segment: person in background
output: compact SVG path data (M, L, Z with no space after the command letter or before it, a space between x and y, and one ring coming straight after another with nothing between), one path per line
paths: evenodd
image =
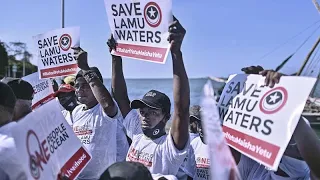
M200 106L198 105L194 105L196 106L192 106L189 111L190 115L190 121L189 130L190 138L190 142L193 142L191 141L199 136L199 134L198 127L200 119Z
M190 108L189 112L190 116L190 121L189 129L190 139L190 143L192 143L192 142L195 138L199 137L199 129L198 129L200 118L200 107L199 105L195 105L191 107ZM189 177L188 176L184 170L187 165L188 159L189 154L187 154L186 158L185 158L183 163L179 169L177 175L176 175L179 180L185 180ZM189 148L191 148L190 146Z
M15 142L12 136L11 129L17 124L13 120L16 98L11 88L6 84L0 81L0 180L22 180L27 179L26 175L20 162L21 161L17 159Z
M72 112L75 108L78 105L77 100L75 93L75 88L68 84L63 84L59 87L58 91L55 92L55 97L57 97L62 107L62 113L66 119L69 125L72 127L73 123L72 114Z
M112 98L109 92L103 84L103 78L97 67L89 67L88 63L87 54L84 50L79 47L75 47L73 48L78 65L81 70L77 73L75 83L75 93L80 104L72 111L73 126L73 130L78 137L91 154L93 158L79 176L78 179L98 179L107 167L116 162L117 158L117 154L126 154L126 145L128 148L126 137L123 131L119 130L117 125L122 117L120 112L116 104Z
M13 91L15 95L17 100L16 101L15 107L13 115L13 121L17 121L21 119L32 111L32 101L34 93L34 90L31 84L21 79L15 78L8 78L8 77L1 80L3 82L10 86L10 87Z
M262 165L255 161L240 153L232 148L230 148L238 167L242 179L256 179L260 180L271 179L288 179L292 180L296 179L309 180L310 178L310 170L307 164L315 165L320 163L314 161L319 159L315 158L309 158L312 156L317 157L313 155L315 154L315 150L310 150L310 146L316 144L316 150L319 155L319 142L311 137L312 143L309 141L304 141L300 138L306 136L301 133L307 130L302 119L301 118L296 129L293 135L294 140L297 144L294 146L289 145L286 150L280 162L278 170L275 172L267 169ZM284 75L276 71L270 70L263 70L262 66L258 67L253 66L241 69L247 74L259 74L266 77L265 81L265 85L271 87L271 88L280 81L280 77ZM293 148L297 148L297 153L291 153ZM300 130L300 126L304 126ZM308 134L312 136L312 132ZM311 166L317 169L316 166ZM307 159L307 162L303 161ZM314 154L310 155L309 153Z
M59 86L56 80L55 79L51 79L52 84L54 92L58 91L59 87Z
M127 135L133 140L128 153L126 160L134 162L141 162L149 169L152 174L172 175L176 175L178 170L187 154L187 150L189 146L189 134L188 130L189 124L189 115L190 93L189 83L182 56L181 47L186 31L181 25L178 20L174 18L174 22L169 27L169 37L168 39L171 44L171 51L173 67L173 78L174 110L172 126L167 136L165 126L171 116L170 111L171 103L169 97L160 91L151 90L144 95L142 99L132 101L131 105L128 96L127 89L123 73L122 62L122 58L119 56L112 55L112 90L113 96L118 104L124 118L123 123L126 129ZM109 51L116 48L116 42L112 36L108 41Z
M135 162L117 162L112 165L100 176L99 180L121 180L119 179L128 180L153 180L153 178L150 172L149 171L143 164Z
M206 180L210 179L210 158L208 148L209 148L207 144L206 144L204 131L202 127L201 116L200 111L201 113L201 109L200 106L194 106L194 108L190 110L190 116L194 118L197 122L198 126L199 137L197 137L191 142L190 147L188 153L188 158L187 162L185 166L185 171L188 176L188 180Z

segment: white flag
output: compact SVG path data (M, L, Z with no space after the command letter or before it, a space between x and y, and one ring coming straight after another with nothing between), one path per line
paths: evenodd
M223 131L222 132L221 122L218 111L217 106L215 99L214 92L210 79L204 86L204 95L201 104L203 125L204 129L205 136L211 138L205 138L208 145L210 157L210 179L215 180L215 179L224 180L237 180L241 179L236 165L234 159L228 146L225 139Z

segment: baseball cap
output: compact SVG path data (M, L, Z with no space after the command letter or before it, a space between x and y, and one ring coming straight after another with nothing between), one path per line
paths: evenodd
M151 173L149 171L143 164L135 162L118 162L112 165L101 175L99 180L113 180L111 179L118 180L153 180Z
M189 113L189 117L192 117L196 119L197 120L201 121L201 107L199 105L195 105L191 107L190 106Z
M131 108L136 109L141 108L147 106L154 109L163 109L165 113L170 113L171 103L169 97L163 93L155 90L151 90L145 94L142 99L134 100L131 103Z
M63 84L61 85L60 85L59 89L54 94L56 98L59 94L60 93L64 93L75 92L75 88L69 84Z
M102 83L103 81L103 79L101 74L98 68L96 67L90 67L90 70L96 73L98 77L101 81ZM77 74L75 79L80 78L78 77L83 77L84 73L83 69L82 71L81 69Z
M12 90L8 85L3 82L0 81L0 105L4 106L5 107L9 108L13 110L15 106L16 100L16 98Z
M4 84L5 83L10 86L10 87L14 93L17 99L28 100L32 100L34 95L34 90L31 84L28 82L18 78L11 78L7 77L1 80Z

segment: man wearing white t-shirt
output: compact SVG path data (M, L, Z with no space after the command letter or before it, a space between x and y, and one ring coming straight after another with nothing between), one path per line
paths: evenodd
M187 162L185 166L185 171L188 176L189 176L188 179L201 180L210 180L210 157L208 151L208 147L204 140L204 132L202 127L201 118L201 113L200 115L201 110L200 106L193 106L193 107L190 111L190 118L194 118L194 120L198 121L198 127L199 137L195 138L191 143L190 146L188 153L188 157Z
M117 124L119 119L121 119L121 114L118 109L109 92L103 84L103 80L100 71L95 67L89 67L87 60L87 53L79 47L74 47L78 67L81 69L76 76L75 85L77 99L81 104L76 107L72 112L73 124L73 130L83 144L92 155L92 159L79 176L78 179L99 179L100 175L112 164L116 162L117 158ZM123 131L123 135L125 140L123 149L125 150L125 144L127 144L126 138Z
M11 129L16 125L16 122L12 122L13 118L14 108L15 108L16 98L12 90L6 83L0 82L0 180L23 180L27 179L26 174L25 175L22 165L18 162L20 162L17 158L16 152L16 148L14 140L11 133Z
M176 175L181 164L186 156L189 145L189 135L188 131L189 117L190 92L188 79L184 65L181 50L180 50L184 36L186 32L177 19L174 18L174 22L169 27L170 34L168 39L171 44L171 51L173 66L173 78L174 110L172 126L168 135L165 131L165 126L170 117L170 112L171 102L167 95L155 90L151 90L145 94L143 98L139 100L135 100L130 103L127 92L126 84L124 79L122 65L122 57L112 55L112 89L114 97L118 104L124 119L123 123L126 129L128 136L133 140L129 150L126 160L143 163L149 169L152 174L172 175ZM111 50L116 48L116 43L112 36L108 43Z

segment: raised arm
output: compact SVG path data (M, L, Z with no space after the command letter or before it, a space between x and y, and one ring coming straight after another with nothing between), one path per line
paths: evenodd
M188 131L189 121L190 92L189 83L183 61L181 49L182 42L186 31L181 25L178 20L174 16L174 21L169 27L169 32L170 34L168 39L171 44L171 51L173 66L173 85L174 105L174 109L173 120L171 130L171 134L174 142L177 149L183 149L188 141L189 135Z
M119 107L123 117L124 119L131 110L130 105L130 101L128 96L126 84L124 77L123 70L122 62L122 58L119 56L112 55L112 94L116 101ZM116 43L112 35L111 34L111 38L108 41L109 50L111 53L111 50L116 48Z
M75 52L75 56L78 64L78 66L84 73L84 77L88 84L89 84L92 91L95 97L98 102L102 107L105 113L110 117L114 117L117 113L117 108L109 92L98 77L96 73L91 71L87 60L87 52L80 48L81 47L76 47L74 48L73 48Z
M293 135L294 139L296 142L300 153L303 158L308 165L314 176L315 176L320 179L320 142L318 137L312 128L306 123L304 119L301 118L299 121L297 126Z

